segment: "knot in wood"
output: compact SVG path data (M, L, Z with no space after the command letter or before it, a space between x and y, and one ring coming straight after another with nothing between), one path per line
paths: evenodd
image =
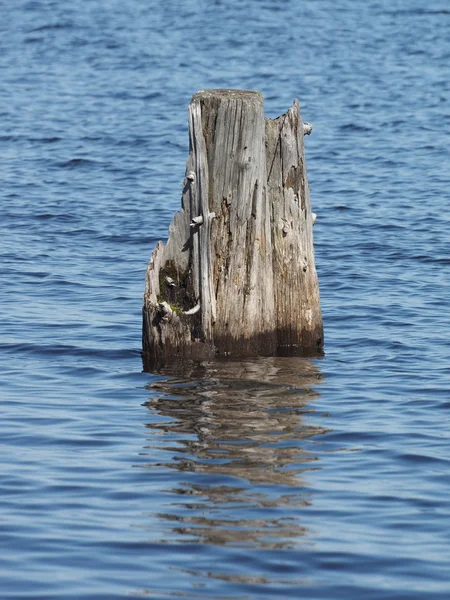
M157 312L161 320L162 321L166 322L170 322L172 318L173 314L173 310L167 302L163 301L164 302L159 302L158 305Z

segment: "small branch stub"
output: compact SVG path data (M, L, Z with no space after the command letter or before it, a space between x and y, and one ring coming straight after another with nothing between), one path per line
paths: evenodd
M310 135L312 132L312 126L310 123L304 122L303 125L303 129L304 135Z
M190 225L190 227L195 227L203 224L203 217L204 216L200 215L191 220Z
M193 315L199 312L201 307L200 303L196 303L198 304L189 310L183 311L181 312L185 315Z

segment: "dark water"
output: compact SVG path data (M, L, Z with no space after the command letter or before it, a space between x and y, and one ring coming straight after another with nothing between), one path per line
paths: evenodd
M233 0L165 2L138 0L17 1L0 5L1 218L0 223L0 387L2 415L0 430L0 598L5 599L108 599L132 597L214 599L448 599L450 595L450 327L449 174L450 8L445 0L318 1ZM319 217L314 233L326 337L323 360L279 358L186 366L158 374L143 374L140 356L141 303L146 265L156 240L165 237L173 211L178 208L187 152L187 104L195 91L218 86L262 90L268 116L279 116L298 96L304 118L315 126L306 148L313 208Z

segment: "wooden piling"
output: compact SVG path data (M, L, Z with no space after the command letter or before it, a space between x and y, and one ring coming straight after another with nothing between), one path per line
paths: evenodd
M147 269L143 309L143 347L144 367L149 368L176 357L211 358L217 355L235 356L320 353L323 343L323 333L318 284L314 260L312 228L313 223L304 155L304 133L310 133L310 126L302 122L297 99L285 115L273 120L264 117L263 98L259 92L235 90L206 90L194 95L189 106L189 126L190 146L180 212L176 213L170 227L167 245L158 242Z

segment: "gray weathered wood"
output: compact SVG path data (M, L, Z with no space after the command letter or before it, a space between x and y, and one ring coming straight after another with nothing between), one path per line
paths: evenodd
M314 261L312 230L313 224L304 156L304 133L310 133L310 126L301 120L299 104L297 100L285 115L273 120L264 118L263 97L258 91L210 90L194 94L189 109L190 153L187 162L181 211L175 215L170 227L167 245L157 244L147 270L143 310L143 341L144 363L148 365L178 356L205 358L216 355L245 355L319 351L324 343L317 276Z

